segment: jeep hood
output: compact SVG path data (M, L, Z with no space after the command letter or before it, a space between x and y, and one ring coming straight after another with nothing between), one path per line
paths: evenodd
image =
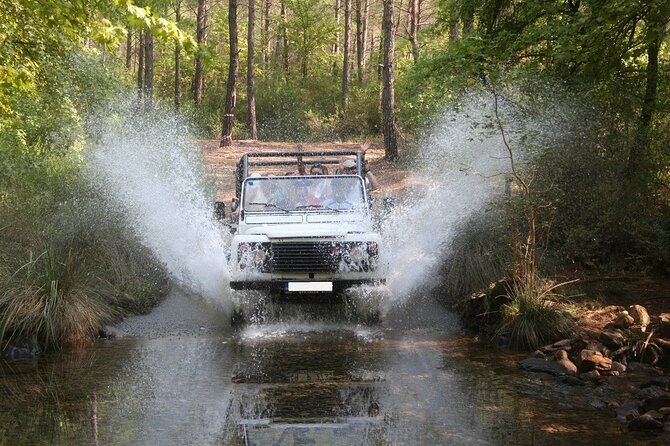
M369 226L361 223L340 223L338 224L303 224L274 226L256 226L248 228L244 233L251 235L266 235L269 239L290 238L321 237L342 237L352 233L369 233L371 229Z

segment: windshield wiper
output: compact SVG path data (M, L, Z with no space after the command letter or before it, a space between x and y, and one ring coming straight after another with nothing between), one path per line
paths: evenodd
M252 203L248 203L248 205L257 205L261 206L274 208L282 211L286 213L289 213L289 211L273 203L255 202L250 202Z
M296 210L303 209L320 209L324 206L317 204L307 204L309 205L304 205L296 206L295 208Z

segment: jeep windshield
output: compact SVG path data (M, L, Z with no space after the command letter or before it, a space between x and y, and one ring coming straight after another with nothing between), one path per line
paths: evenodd
M366 208L363 182L361 177L355 175L337 176L314 176L250 177L244 182L243 193L243 208L245 212L280 212L285 213L292 212L331 211L335 212L361 210Z

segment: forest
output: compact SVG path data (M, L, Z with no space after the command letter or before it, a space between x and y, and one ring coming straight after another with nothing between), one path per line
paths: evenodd
M4 341L34 336L45 349L86 342L103 325L126 314L149 311L167 285L166 271L128 228L122 212L108 207L104 193L86 180L86 154L96 137L93 118L121 96L132 97L138 113L151 113L154 108L170 109L188 122L195 138L220 140L222 148L238 140L292 141L383 141L389 162L408 163L425 133L447 109L462 107L472 95L482 94L504 107L509 116L492 115L484 126L503 135L511 131L507 120L564 112L562 129L550 138L537 138L529 128L509 141L511 193L497 211L474 218L454 241L454 258L445 271L449 295L466 295L506 275L526 279L536 288L536 278L581 273L609 275L635 274L665 276L670 272L670 1L588 0L516 1L492 0L156 0L152 1L2 0L0 8L0 335ZM513 160L523 152L523 162Z

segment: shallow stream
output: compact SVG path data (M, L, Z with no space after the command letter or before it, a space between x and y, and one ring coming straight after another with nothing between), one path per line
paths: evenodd
M574 387L556 382L554 377L524 373L517 368L518 356L493 349L464 334L455 316L429 299L414 300L412 306L390 312L378 325L357 325L339 317L328 304L317 311L302 311L299 320L287 318L229 329L223 312L202 299L174 291L151 315L132 318L118 326L129 337L97 342L93 347L48 355L35 362L1 363L0 445L77 444L112 445L237 445L294 444L345 445L409 444L500 445L648 444L662 438L629 433L603 405L612 386Z

